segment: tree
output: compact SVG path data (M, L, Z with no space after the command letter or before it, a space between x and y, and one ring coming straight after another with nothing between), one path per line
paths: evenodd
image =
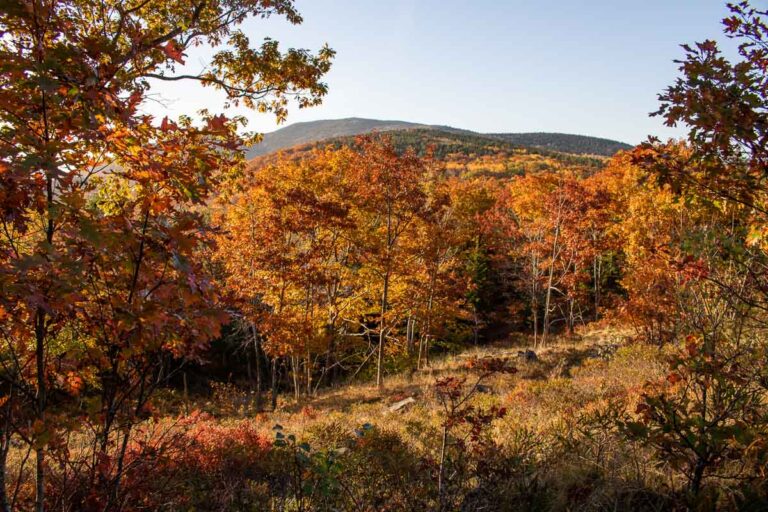
M637 161L652 165L660 180L673 185L676 191L686 188L695 190L705 196L718 197L746 204L765 216L764 200L765 192L764 180L768 163L768 118L768 81L765 70L768 65L768 27L765 22L768 12L752 8L747 1L727 4L732 14L723 20L725 35L739 42L738 52L741 60L734 63L724 58L716 41L709 40L693 45L683 45L686 60L678 61L682 75L659 96L661 105L656 114L664 117L666 124L673 126L682 123L691 128L687 138L692 150L685 160L669 158L654 161L653 149L659 142L653 139L644 144L645 151L637 154Z
M713 40L685 47L686 59L680 63L683 76L662 94L660 112L671 126L681 121L691 127L686 143L664 143L651 139L632 153L632 161L666 187L650 192L661 196L663 208L657 208L653 215L675 221L677 227L664 226L664 239L671 241L664 254L667 266L661 270L675 274L674 296L680 337L685 337L680 351L670 361L670 372L664 382L649 383L636 411L640 421L626 423L628 432L654 447L688 479L688 488L693 504L700 505L707 478L718 477L720 481L762 479L765 451L765 341L762 337L765 324L765 234L766 112L766 12L750 8L748 3L729 4L732 15L724 20L726 35L740 40L739 53L742 61L733 64L723 57ZM712 507L717 505L717 490L712 490Z
M217 256L224 270L221 277L239 313L256 326L266 341L265 349L274 360L287 355L292 360L295 395L299 393L299 380L305 380L303 388L312 393L313 355L325 352L324 374L330 370L343 315L353 316L358 295L351 276L354 253L349 187L345 182L350 155L348 150L328 151L315 153L301 160L284 159L258 170L253 177L247 177L232 197L224 197L217 211L217 221L222 227ZM299 360L304 357L305 379L299 379Z
M290 97L303 107L319 103L327 88L320 80L329 68L333 52L325 47L316 56L304 50L280 51L276 42L268 39L256 49L236 26L247 18L281 15L294 24L302 21L290 0L194 1L163 3L108 1L34 0L7 2L0 15L0 177L2 184L3 252L0 272L4 311L4 380L17 396L24 396L35 404L35 420L31 431L16 431L33 446L36 456L36 511L45 508L46 455L55 444L58 415L50 414L58 372L72 364L77 378L85 378L98 420L95 477L104 494L104 509L118 508L123 457L132 421L141 416L153 381L168 375L162 369L162 353L189 356L215 332L222 318L210 310L212 296L191 255L207 238L200 215L191 206L205 202L221 171L239 167L245 141L237 132L243 121L203 113L197 126L190 118L157 122L138 111L154 80L192 81L223 91L229 104L241 104L285 118ZM176 73L188 49L201 43L221 48L201 74ZM32 355L33 365L17 364Z
M467 386L468 376L437 379L434 385L437 399L442 408L442 429L437 471L438 489L437 510L445 510L456 507L448 491L451 486L453 477L461 471L457 468L451 476L448 471L449 457L449 450L458 452L456 459L460 459L468 453L475 452L483 453L487 440L483 434L488 430L495 419L504 418L507 409L494 405L484 411L471 403L471 399L479 390L484 380L496 374L515 374L517 369L508 365L507 361L493 358L472 359L466 363L466 368L477 373L475 382ZM458 428L463 424L468 425L467 431L461 432ZM456 466L460 466L453 461Z
M692 504L700 502L708 478L718 478L720 482L763 481L761 466L766 458L765 443L768 427L765 421L765 342L760 337L763 321L755 322L748 308L734 304L734 298L704 277L710 270L699 262L691 261L677 270L685 277L681 292L689 297L680 307L686 335L683 345L669 359L669 372L663 380L647 383L636 409L637 421L627 421L623 426L627 434L655 448L670 466L684 475ZM735 286L749 280L735 267L714 269L720 279L731 279ZM718 492L717 488L711 489L714 503Z
M590 278L589 271L594 259L593 243L596 232L602 229L595 224L591 209L603 208L575 177L547 173L516 178L499 197L495 214L501 229L502 254L514 262L511 278L528 300L534 334L534 344L545 343L555 320L553 314L560 310L558 321L564 321L571 333L577 318L581 318L580 307L585 301L584 293ZM541 336L539 337L539 319L541 317Z
M461 266L458 270L459 282L467 283L463 298L472 316L473 343L477 345L480 340L481 327L488 321L489 314L497 305L498 296L495 292L490 247L494 231L492 211L496 201L496 183L484 180L455 178L450 181L449 186L456 233L454 238L458 251L457 257Z
M357 221L360 239L361 254L365 268L380 285L370 290L378 297L379 309L378 332L377 387L383 388L383 368L385 341L396 323L391 315L392 306L391 299L393 281L408 271L414 256L407 251L404 239L415 226L426 205L426 198L422 184L426 171L426 163L410 150L399 156L390 140L363 137L358 140L358 145L352 163L352 174L355 186L357 202Z
M464 292L468 283L467 276L460 271L460 252L466 244L460 224L461 220L456 209L462 188L454 181L446 180L442 169L435 169L425 180L427 200L413 237L405 242L412 245L411 251L417 256L414 270L409 277L412 282L412 309L407 325L410 329L410 343L413 343L417 321L420 321L417 369L421 367L422 362L429 365L429 344L436 334L444 333L450 324L464 316Z

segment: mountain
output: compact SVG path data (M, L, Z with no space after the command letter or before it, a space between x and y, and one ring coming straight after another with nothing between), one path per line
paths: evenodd
M470 132L445 126L427 125L402 121L393 121L357 118L347 118L334 120L323 120L307 122L295 123L264 135L262 142L250 148L246 157L250 159L284 149L296 146L335 138L353 136L375 132L409 129L434 129L451 132Z
M533 147L575 154L588 154L606 156L611 156L619 151L631 149L631 145L614 140L580 135L557 133L500 133L487 135L501 139L516 145L526 147Z
M412 148L419 156L428 154L442 163L447 171L454 175L466 177L480 176L499 179L507 179L513 176L566 169L583 176L592 174L605 166L608 157L591 154L575 154L534 147L522 147L501 138L458 130L448 131L433 127L419 128L391 129L386 132L398 152ZM251 162L254 168L264 167L284 158L301 159L316 149L322 147L336 148L356 145L355 136L349 135L301 144L253 158Z
M293 124L264 135L262 142L250 148L246 158L251 159L283 149L315 142L376 132L410 130L433 130L447 133L471 135L488 139L502 140L517 146L545 149L574 154L585 154L603 156L610 156L622 149L630 149L630 145L612 140L578 135L554 133L507 133L485 134L444 126L423 124L392 120L393 121L358 118L313 121Z

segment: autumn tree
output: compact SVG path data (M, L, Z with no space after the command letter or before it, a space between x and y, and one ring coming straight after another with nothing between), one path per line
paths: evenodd
M364 137L359 139L352 165L352 178L355 184L358 232L360 237L361 257L366 273L370 275L371 284L369 288L379 305L377 368L377 387L383 387L383 371L385 344L396 324L393 308L393 288L413 263L414 255L406 249L405 239L415 227L426 206L426 197L422 185L426 172L426 163L411 150L399 155L389 140Z
M120 508L124 455L132 423L144 416L148 394L166 374L164 354L192 357L217 330L222 318L211 309L212 293L191 255L208 238L194 205L204 203L222 171L240 166L245 141L238 133L243 120L202 113L197 124L190 118L155 120L139 111L154 80L195 82L222 91L229 104L241 104L285 118L289 99L295 98L300 106L316 105L327 90L320 77L328 70L333 52L325 47L316 56L304 50L281 51L276 42L268 39L255 48L237 26L247 18L281 15L294 24L302 22L291 1L179 2L169 3L54 0L8 1L0 13L0 168L3 229L1 276L3 317L3 376L10 401L23 397L34 406L34 421L28 430L11 418L17 436L34 447L36 462L36 511L46 508L46 456L65 441L58 433L64 417L62 397L85 391L95 436L92 490L99 489L101 509ZM204 71L197 73L178 71L189 48L203 44L220 48Z
M399 155L388 142L365 139L359 146L319 149L300 156L282 155L250 170L233 190L219 196L214 223L222 225L216 258L223 270L222 279L236 313L248 319L258 331L252 343L262 341L271 358L289 358L296 398L301 387L310 395L323 379L341 369L342 359L357 366L353 378L378 351L378 346L365 346L365 342L404 339L408 354L413 354L418 339L418 366L427 362L430 341L446 334L462 320L467 278L460 255L471 245L464 237L473 236L463 206L463 184L447 178L442 168L412 154ZM370 188L368 178L381 186ZM383 336L381 317L384 308Z
M690 224L668 261L667 271L677 276L674 294L679 312L679 351L670 361L670 371L664 382L649 383L636 412L640 421L628 423L629 432L660 451L687 479L691 506L718 505L718 489L707 485L709 479L739 482L762 478L762 471L754 469L764 464L766 431L765 412L765 280L766 256L764 240L765 226L765 121L766 14L743 2L728 5L732 15L723 20L726 35L739 41L739 62L732 63L723 56L714 40L685 46L686 58L680 62L682 76L660 96L660 112L671 126L683 122L691 128L684 143L649 141L634 151L631 160L663 187L663 195L672 197L664 210L674 210L677 218Z
M229 197L222 197L217 210L217 221L222 227L217 256L224 270L223 281L240 313L251 323L266 340L264 347L273 360L273 406L275 399L276 372L278 357L290 357L295 392L299 393L299 380L303 381L306 392L311 394L315 357L324 352L323 375L331 370L344 318L355 317L355 302L358 297L351 274L356 250L353 244L349 186L345 182L350 155L348 150L319 152L299 161L289 159L255 170L254 176L246 176L241 190ZM298 371L302 359L305 372Z
M678 158L655 161L654 169L661 181L672 184L678 192L686 187L707 196L718 197L744 203L765 215L763 202L765 189L763 183L768 163L766 124L766 107L768 100L766 70L768 63L768 28L766 24L767 11L751 7L748 2L728 3L731 14L723 20L725 35L738 43L739 60L733 63L725 57L716 41L708 40L692 45L684 44L685 58L679 62L682 75L658 97L661 105L656 114L663 117L667 125L674 126L682 123L691 128L686 139L692 149L686 160ZM638 155L638 162L654 163L648 152ZM658 141L652 139L644 145L646 150L652 148Z
M404 243L412 245L411 251L416 255L416 263L411 274L405 278L412 282L411 311L406 327L409 349L415 341L415 332L419 333L417 369L429 363L429 342L441 334L446 334L450 326L465 317L466 290L469 280L462 268L461 256L468 243L465 237L467 233L461 229L461 216L457 209L460 194L463 189L455 180L447 180L442 168L430 169L425 179L426 204L417 224L413 237Z
M490 320L497 307L498 296L495 292L491 250L495 219L491 214L497 199L496 194L497 182L480 179L465 179L453 178L449 184L449 188L454 219L454 241L458 243L458 253L456 257L460 260L460 267L457 271L461 281L467 284L462 298L465 302L465 306L471 316L472 328L472 340L475 345L479 343L481 330Z
M584 292L589 284L589 271L594 259L591 243L594 233L586 230L591 207L590 196L580 182L572 176L548 173L517 178L501 194L494 213L500 236L500 252L513 263L507 277L528 298L535 343L545 343L555 319L565 322L571 332L576 320L583 317L581 309L585 302Z

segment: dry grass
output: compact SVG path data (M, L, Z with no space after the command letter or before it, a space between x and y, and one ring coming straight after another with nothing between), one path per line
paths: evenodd
M518 357L518 351L533 348L523 343L506 343L470 349L460 354L435 360L428 369L388 377L383 391L367 383L327 390L299 403L284 401L276 413L261 413L257 420L264 433L270 436L276 423L320 449L334 449L360 425L370 424L384 435L399 439L421 457L437 456L443 412L434 390L435 379L451 376L469 376L466 361L472 358L494 357L508 360L518 368L517 374L497 374L484 382L486 389L471 400L477 408L504 407L508 414L490 425L490 434L498 450L511 460L518 460L523 474L513 480L544 486L547 492L517 490L515 495L546 496L547 504L540 507L549 510L566 510L578 503L581 510L601 510L608 506L655 510L665 490L680 483L670 481L670 472L640 448L623 442L610 419L601 419L617 404L624 411L632 411L645 382L664 376L664 352L654 347L627 343L628 333L614 329L588 331L576 339L556 339L547 347L536 350L538 360L528 363ZM413 397L415 402L395 413L388 406L407 397ZM532 473L525 473L528 462ZM648 503L634 503L639 499Z
M483 383L488 388L473 399L480 405L498 405L506 407L509 412L508 417L496 426L501 437L508 428L528 428L541 433L560 421L564 415L570 416L602 406L610 399L622 396L633 399L647 380L661 377L663 370L662 354L656 348L638 345L626 345L627 332L609 328L585 332L577 339L558 338L543 348L536 349L538 361L526 362L518 357L518 351L534 348L529 344L503 343L469 349L459 354L434 360L428 369L389 376L382 391L371 383L355 384L322 391L316 396L296 402L291 398L281 398L277 412L260 413L256 419L267 433L276 423L300 436L329 422L342 422L352 429L366 423L402 434L415 423L435 426L440 423L441 409L433 391L436 379L449 376L470 376L465 364L469 359L491 357L509 360L518 370L517 374L493 376ZM416 401L399 412L389 412L390 405L407 397L413 397ZM220 412L227 409L226 404L213 405Z
M484 452L474 452L462 461L462 447L452 455L456 470L453 503L475 506L466 510L483 510L488 498L514 504L521 510L603 510L608 509L659 510L665 504L664 486L676 484L648 453L623 441L608 415L615 407L631 411L645 381L663 377L663 353L654 347L627 343L628 333L610 328L584 332L576 339L555 339L546 347L537 349L534 362L519 357L518 352L533 348L524 339L469 349L461 353L437 359L426 369L388 376L383 391L368 383L323 390L318 395L298 401L282 396L277 411L254 414L248 392L222 385L211 399L188 405L214 414L193 429L191 439L203 432L210 443L202 445L213 461L237 455L253 466L251 471L290 474L294 458L279 451L269 458L234 444L231 452L216 450L230 446L216 436L257 432L267 447L275 437L274 426L282 425L281 435L293 434L299 442L308 442L314 453L345 453L341 462L342 479L361 506L358 510L377 510L380 503L394 503L392 510L408 510L436 503L436 466L445 414L435 391L436 380L446 377L466 377L469 384L477 378L467 364L470 359L503 358L519 370L513 374L496 374L485 380L483 390L473 396L470 403L478 409L505 408L506 414L486 425L492 453L488 460L499 467L483 474ZM166 397L168 415L156 422L153 431L174 432L180 430L173 411L180 409L179 396ZM415 402L393 413L389 406L410 396ZM187 483L199 493L214 492L193 480ZM362 428L371 434L359 435ZM12 468L21 465L13 459Z

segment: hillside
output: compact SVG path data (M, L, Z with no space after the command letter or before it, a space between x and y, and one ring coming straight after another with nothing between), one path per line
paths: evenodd
M401 151L409 147L414 149L419 156L431 151L433 156L444 163L447 169L455 174L465 176L484 176L503 179L513 176L560 169L565 167L581 175L589 175L602 168L606 161L605 157L567 153L534 147L524 147L503 139L490 137L470 132L449 131L436 127L411 128L386 130L396 148ZM253 159L253 164L257 167L274 162L280 155L292 158L299 158L320 147L337 147L355 144L355 137L351 134L293 146L278 152L270 153Z
M269 460L256 449L242 450L240 466L227 476L243 483L250 473L255 481L275 459L290 460L296 450L302 457L303 485L318 487L344 482L344 492L306 494L307 510L382 510L378 504L387 504L386 510L670 510L673 503L667 487L673 480L650 454L627 444L604 426L625 407L632 408L646 379L663 377L665 351L644 345L626 343L626 332L609 329L585 332L578 340L559 340L532 353L525 338L467 350L435 360L429 368L392 375L384 392L369 383L341 386L298 401L287 396L281 399L278 413L259 413L250 396L233 386L219 388L212 398L185 405L180 393L167 393L165 407L180 412L192 406L229 428L218 433L244 432L265 445L270 440L286 450L273 452ZM441 437L446 420L446 397L440 390L444 384L456 385L457 395L468 400L446 432L450 442L441 449ZM511 373L495 373L485 376L472 366L479 361L503 361L517 370ZM247 491L264 506L281 491L252 484ZM444 450L445 490L439 491L441 450ZM227 449L214 442L206 455L212 458ZM198 427L203 432L216 426L209 418Z
M517 146L547 149L564 153L610 156L623 149L630 149L630 145L612 140L578 135L554 133L510 133L484 134L446 126L421 124L402 121L392 121L358 118L348 118L335 120L323 120L293 124L264 135L262 142L250 148L246 156L251 159L283 149L332 139L369 133L412 129L425 130L432 130L448 133L470 135L478 138L503 140Z
M608 139L580 135L557 133L499 133L490 135L520 146L546 149L575 154L585 154L611 156L619 151L631 149L632 145Z

